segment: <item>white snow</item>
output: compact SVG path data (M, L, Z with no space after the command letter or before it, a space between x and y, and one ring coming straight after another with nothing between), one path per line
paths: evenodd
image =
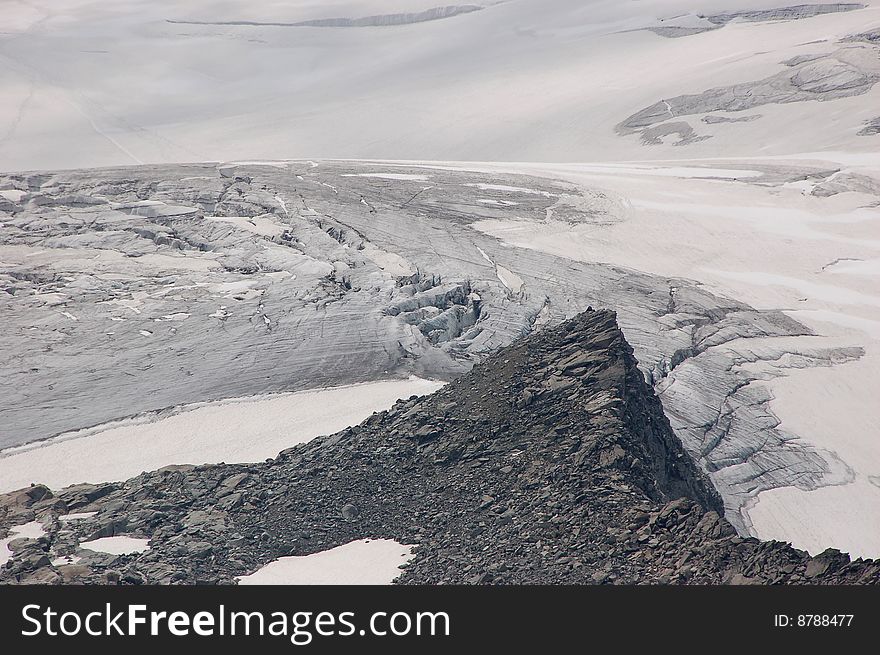
M45 531L41 523L37 521L33 521L25 524L13 527L10 529L10 533L14 535L17 538L37 539L45 534Z
M60 436L54 439L0 452L0 493L22 488L37 480L55 489L79 482L97 482L122 480L172 464L235 463L258 462L277 455L281 450L359 423L375 412L390 408L397 399L432 393L444 384L411 376L407 379L374 382L298 392L233 399L182 407L177 409L115 422Z
M359 173L357 174L343 174L342 177L361 177L383 179L387 180L408 181L427 181L430 179L428 175L396 173Z
M791 316L822 334L831 335L845 344L861 344L866 347L866 355L859 360L828 368L791 369L786 377L776 380L772 386L774 398L770 408L783 419L782 426L815 446L835 452L851 469L855 478L851 483L809 491L793 488L776 489L760 494L748 514L757 535L791 542L815 555L830 546L857 556L876 558L880 553L880 487L880 423L877 400L880 396L880 321L863 318L851 314L819 310L789 311Z
M51 560L51 564L56 567L60 566L71 565L78 563L82 558L78 556L70 555L57 557Z
M176 312L176 313L165 315L161 317L153 319L156 322L172 322L183 321L190 317L190 314L185 312Z
M524 285L523 280L516 274L504 267L496 264L496 275L504 286L515 293L519 293L522 289Z
M417 269L403 257L398 254L379 249L373 244L369 242L364 242L362 252L366 256L372 261L381 269L393 277L396 276L406 276L414 274Z
M491 258L482 248L478 247L476 248L483 258L490 264L494 266L494 262Z
M850 554L852 558L861 557L875 559L880 551L880 530L877 526L876 513L880 498L880 489L862 477L847 485L822 487L812 491L805 491L792 487L787 487L766 491L758 495L755 504L749 509L749 517L758 535L763 539L772 539L793 543L796 547L815 555L829 548L834 548ZM822 518L819 526L815 525L817 515Z
M412 546L402 545L392 540L382 539L364 539L310 555L284 557L270 563L252 574L238 578L239 584L246 585L346 585L382 585L389 584L402 573L400 566L412 559Z
M219 167L220 169L227 168L233 168L239 166L265 166L284 170L289 167L289 163L278 160L244 160L242 161L234 161Z
M553 195L548 192L529 188L514 186L497 184L481 183L467 183L463 186L473 187L485 191L495 191L536 195L541 195L546 197L550 197Z
M244 1L107 0L4 3L0 45L8 58L0 67L0 170L51 169L134 163L212 161L283 167L290 157L498 161L633 161L666 158L731 157L825 151L873 152L872 139L855 136L864 121L876 116L880 88L863 97L759 107L760 119L743 123L707 125L689 116L696 133L713 137L682 147L666 143L645 148L636 137L619 137L613 127L631 114L664 98L766 77L785 69L781 62L796 55L831 51L836 39L880 24L880 4L867 0L864 10L829 14L806 20L742 23L698 35L671 39L644 30L665 17L682 16L685 25L700 24L696 14L780 5L756 0L647 0L614 3L606 0L466 0L487 8L442 20L378 29L322 29L243 25L180 24L167 21L243 21L284 23L313 19L421 11L443 3L429 0L343 0L254 3Z
M496 276L506 288L516 293L520 292L524 286L524 282L518 275L506 268L497 264L482 248L477 247L477 249L485 260L494 267Z
M689 166L662 166L615 164L599 165L585 164L579 167L584 171L596 174L604 174L616 175L623 174L662 177L668 177L702 179L724 179L735 180L761 177L761 172L752 170L717 168L710 166L701 167Z
M8 189L4 190L0 190L0 197L2 197L13 202L19 202L21 198L27 195L26 191L15 189Z
M9 534L6 538L0 539L0 566L2 566L12 558L13 552L9 549L8 545L11 541L22 538L29 539L36 539L44 535L45 531L41 523L37 521L33 521L28 523L9 528Z
M113 555L119 555L139 553L146 551L148 548L149 539L121 535L119 536L105 537L79 543L80 548Z

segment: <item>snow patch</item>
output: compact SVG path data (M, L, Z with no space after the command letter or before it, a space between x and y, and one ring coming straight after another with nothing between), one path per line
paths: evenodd
M149 539L126 536L114 536L100 538L93 540L79 543L80 548L93 551L114 555L121 555L145 552L149 547Z
M36 481L57 489L80 482L94 483L124 480L146 471L174 464L239 463L258 462L277 455L280 451L323 434L332 434L366 419L374 412L390 408L397 399L433 393L444 383L413 377L408 379L373 382L297 392L240 398L190 405L113 422L88 429L65 434L53 439L0 451L0 493L25 487Z
M270 563L252 574L237 579L240 585L388 585L401 574L401 566L413 559L412 546L400 544L393 540L381 539L364 539L310 555L284 557Z

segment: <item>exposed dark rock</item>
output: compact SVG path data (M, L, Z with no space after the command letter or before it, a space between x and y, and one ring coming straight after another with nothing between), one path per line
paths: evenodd
M342 516L347 520L356 520L360 513L358 509L353 504L347 504L342 507L341 512Z

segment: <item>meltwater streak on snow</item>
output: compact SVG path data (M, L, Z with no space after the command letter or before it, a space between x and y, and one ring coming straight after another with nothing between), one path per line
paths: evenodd
M219 401L176 408L172 414L163 416L164 412L115 422L0 452L0 493L25 487L35 482L58 488L81 482L93 483L122 480L172 464L237 463L257 462L277 455L280 451L323 434L331 434L362 421L374 412L390 408L397 399L433 393L444 383L411 377L405 380L390 380L298 392Z
M285 557L268 564L254 573L238 579L240 585L318 585L322 584L337 585L382 585L389 584L402 573L400 566L412 559L412 546L402 545L392 540L382 539L364 539L310 555Z
M824 269L831 274L875 276L880 276L880 259L876 259L871 261L855 260L842 260Z

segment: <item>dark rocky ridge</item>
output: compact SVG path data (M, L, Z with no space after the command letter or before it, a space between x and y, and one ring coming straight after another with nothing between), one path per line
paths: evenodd
M289 450L262 464L175 467L145 474L121 484L77 485L54 494L41 485L0 497L0 532L36 518L48 529L44 538L11 542L15 556L0 573L5 583L228 583L278 557L314 553L360 538L390 538L420 545L399 583L875 583L880 581L880 563L857 560L830 550L814 558L782 543L740 537L721 515L721 500L675 436L610 311L587 311L559 326L533 334L500 351L432 396L402 401L358 426ZM77 549L82 540L121 534L151 538L149 551L119 558ZM62 525L57 517L68 512L98 512L92 518ZM51 560L72 553L83 558L76 564L54 566Z

